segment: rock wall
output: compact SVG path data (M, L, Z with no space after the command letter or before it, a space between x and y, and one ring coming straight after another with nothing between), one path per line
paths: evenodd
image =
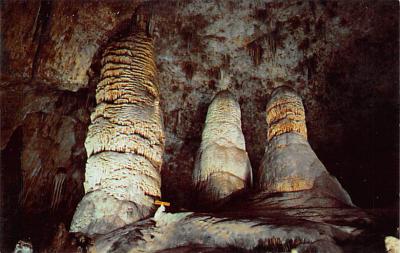
M2 151L1 170L2 218L1 222L2 228L1 239L11 244L17 238L31 237L39 247L43 241L38 239L45 234L51 234L59 222L69 223L77 204L83 195L84 166L86 162L86 153L83 146L89 121L89 113L87 92L81 92L76 93L45 88L37 88L16 84L3 87L1 98L2 104L2 142L10 130L9 142L3 143L4 147ZM37 233L37 227L42 227L41 232Z
M250 161L253 168L259 167L264 151L267 130L264 110L272 92L277 86L286 85L297 90L304 102L310 144L329 172L338 177L357 205L372 207L391 205L397 198L398 180L398 3L389 1L364 2L326 1L181 1L148 1L155 19L154 27L156 64L159 71L158 77L166 138L162 172L162 198L171 202L174 209L193 207L191 183L196 154L199 147L208 106L217 92L224 88L228 88L238 100L242 113L242 128ZM84 146L90 115L95 106L95 88L101 76L101 56L110 40L125 34L132 14L140 1L34 1L2 1L1 45L1 110L2 186L10 190L10 194L2 192L5 205L2 220L10 233L5 234L14 247L16 238L23 236L16 222L28 227L37 223L47 232L56 229L51 224L63 221L68 225L77 204L83 195L84 168L87 157ZM232 78L227 87L220 87L221 73ZM52 213L52 218L47 221L39 218ZM28 214L22 220L20 212Z

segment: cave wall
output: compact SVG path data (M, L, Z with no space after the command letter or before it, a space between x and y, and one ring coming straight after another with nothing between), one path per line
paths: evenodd
M292 86L302 96L306 112L308 133L311 145L330 173L336 176L352 197L355 204L365 207L386 207L398 200L398 3L394 1L194 1L177 1L151 1L145 3L152 9L155 22L156 58L166 136L166 143L162 175L162 198L172 203L172 209L189 209L193 206L191 181L196 152L199 147L207 109L214 95L226 85L239 101L242 113L242 127L252 168L259 168L266 141L265 107L274 88L283 85ZM140 1L66 1L33 0L29 1L2 1L1 43L1 138L2 160L1 164L3 204L2 225L18 237L29 235L29 228L32 223L43 225L51 231L59 221L69 223L76 205L82 197L86 153L83 144L86 135L90 112L94 109L94 95L100 72L100 56L106 44L126 31L130 18ZM56 208L51 208L56 176L66 176L61 191L62 198ZM14 226L16 220L27 228L19 229ZM36 219L45 214L50 216L49 221ZM11 180L20 186L9 187Z

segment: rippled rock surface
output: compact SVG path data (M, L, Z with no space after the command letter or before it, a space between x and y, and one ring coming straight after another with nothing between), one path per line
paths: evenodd
M144 19L143 13L139 13L131 35L113 42L105 49L101 62L102 66L100 80L96 89L96 97L97 105L95 110L92 114L85 145L88 157L85 174L85 195L79 204L73 218L70 231L88 234L105 233L147 217L154 211L154 200L161 197L161 178L160 174L164 144L164 135L158 86L156 82L156 68L154 60L154 51L153 40L146 30L149 24Z

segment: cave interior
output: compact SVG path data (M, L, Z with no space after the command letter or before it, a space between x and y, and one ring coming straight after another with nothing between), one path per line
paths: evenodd
M240 105L242 130L249 161L254 175L262 163L265 148L268 143L265 110L275 89L282 86L289 87L297 92L303 103L309 144L329 173L337 179L350 196L355 206L382 218L380 225L387 235L398 236L399 184L399 3L395 1L263 1L218 1L184 0L171 1L107 0L101 1L37 0L23 1L1 0L1 174L1 216L0 251L11 252L19 240L30 241L39 253L50 245L61 224L68 230L78 204L84 196L85 167L88 157L84 144L91 121L90 116L96 109L96 87L102 76L102 56L109 44L129 34L133 15L140 5L151 13L155 63L165 138L160 176L162 200L170 203L167 212L204 211L198 204L193 188L192 177L209 106L218 92L228 89Z

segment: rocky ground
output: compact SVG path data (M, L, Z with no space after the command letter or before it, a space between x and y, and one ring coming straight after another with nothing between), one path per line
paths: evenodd
M156 54L166 135L166 144L162 174L162 198L172 203L173 210L192 209L191 180L196 152L200 145L202 130L208 106L216 92L227 87L238 98L242 113L242 127L252 168L259 168L266 141L265 107L274 88L285 84L294 88L302 95L306 111L309 142L330 173L337 177L357 205L368 208L396 207L393 203L398 202L398 6L396 1L231 1L183 1L151 1L146 3L153 11L156 42ZM109 41L125 33L131 16L141 1L51 1L47 0L17 1L2 1L1 42L1 169L2 219L4 248L14 247L17 239L30 236L36 245L45 245L49 239L42 235L52 233L59 222L69 223L76 206L82 197L86 152L83 145L90 120L89 116L95 105L95 88L99 77L100 55ZM41 227L43 234L33 233L31 227Z

